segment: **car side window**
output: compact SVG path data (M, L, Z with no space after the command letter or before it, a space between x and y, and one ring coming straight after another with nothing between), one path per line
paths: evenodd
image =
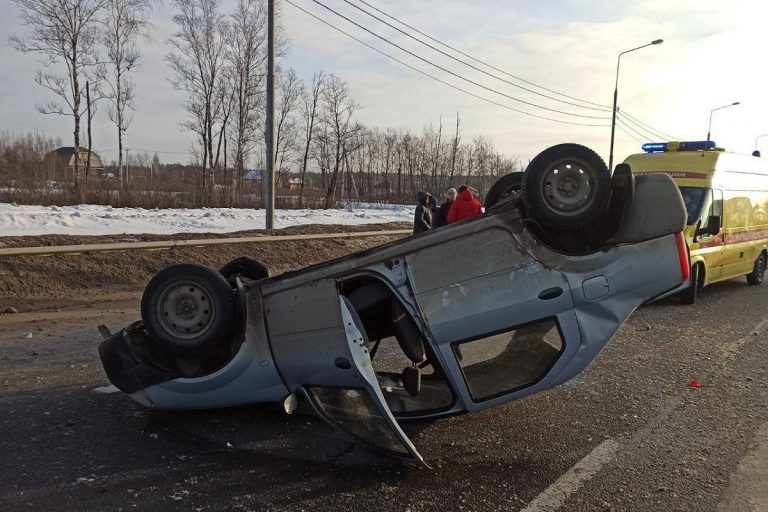
M564 350L564 341L555 318L547 318L526 325L518 326L506 331L454 344L453 349L473 399L477 401L487 400L531 385L541 379L560 357Z

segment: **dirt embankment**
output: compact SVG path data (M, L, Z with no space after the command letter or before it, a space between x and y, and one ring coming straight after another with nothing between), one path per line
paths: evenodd
M199 263L216 269L238 256L249 256L265 264L273 275L342 256L391 241L391 236L309 241L293 241L213 246L198 248L178 248L170 250L140 251L75 255L0 257L0 313L8 307L25 310L137 297L146 283L156 272L169 265L179 263ZM29 237L0 237L0 246L9 247L109 243L177 239L294 234L305 234L402 229L411 228L406 222L357 226L311 225L272 231L262 230L224 234L216 233L207 234L82 236L48 235Z

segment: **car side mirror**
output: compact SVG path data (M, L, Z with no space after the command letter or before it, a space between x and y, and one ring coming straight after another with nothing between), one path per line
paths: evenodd
M721 216L713 215L708 217L707 227L701 228L697 230L697 236L701 235L712 236L719 234L721 230Z

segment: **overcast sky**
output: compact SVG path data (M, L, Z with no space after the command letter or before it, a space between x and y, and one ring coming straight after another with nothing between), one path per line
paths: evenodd
M366 0L390 14L455 47L498 68L542 86L587 101L611 105L618 53L662 37L665 43L622 56L618 106L651 127L684 140L705 140L711 108L740 101L741 105L714 113L711 138L731 151L751 153L757 136L768 132L768 29L768 2L757 0L562 0ZM609 125L605 127L574 126L533 118L483 101L436 82L365 47L278 0L284 34L290 41L289 53L280 65L294 67L306 81L318 68L338 75L348 82L352 96L363 106L358 118L369 126L420 128L427 123L437 124L441 118L449 131L460 113L464 140L480 134L490 137L502 153L519 156L525 161L549 145L574 141L595 148L607 161L611 120L593 120L543 110L468 84L403 53L333 15L310 0L292 1L377 47L452 84L512 108L562 120ZM143 46L142 63L134 75L138 94L134 119L126 139L126 147L159 152L163 161L188 161L187 151L193 141L191 135L179 131L184 96L170 87L164 57L168 50L166 42L174 29L170 1L153 11L153 42ZM71 144L71 119L40 114L34 107L53 98L32 80L42 59L18 53L8 46L9 35L24 33L12 0L0 0L0 63L5 74L0 82L0 131L39 131ZM368 17L340 0L323 0L326 4L431 61L508 96L569 113L603 116L611 114L579 108L533 95L446 58ZM94 127L94 146L109 161L116 157L115 129L101 113ZM617 129L616 160L639 151L640 142ZM759 144L768 153L767 136ZM233 2L223 1L226 11Z

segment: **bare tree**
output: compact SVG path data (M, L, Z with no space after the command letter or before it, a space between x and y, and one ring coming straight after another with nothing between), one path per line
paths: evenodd
M460 144L461 139L460 136L460 117L457 111L456 120L456 125L455 134L453 140L451 144L451 158L448 182L449 186L453 186L454 175L455 175L457 161L459 156Z
M219 0L172 0L179 12L173 18L178 30L169 40L171 51L165 58L174 75L171 79L171 84L178 90L186 91L189 95L186 107L191 116L190 120L182 124L182 128L195 133L200 137L203 164L202 169L206 201L210 201L214 183L214 172L216 165L214 158L213 144L215 127L219 121L225 98L221 93L221 83L224 73L224 60L226 28L226 21L221 13Z
M351 120L354 112L360 108L359 104L350 98L348 88L345 82L335 75L330 75L327 86L324 91L323 96L324 103L323 110L323 123L327 125L329 134L327 138L332 156L332 166L325 196L324 207L329 208L333 201L340 172L346 156L347 144L354 132L354 125Z
M133 108L135 95L134 84L129 75L139 61L140 55L136 42L141 38L149 39L149 23L147 18L151 5L150 0L108 0L106 15L103 20L102 38L106 53L106 61L98 69L98 77L106 86L105 97L110 101L110 107L107 111L107 116L117 129L118 139L118 174L119 186L118 193L122 194L124 184L123 161L124 136L133 118L127 112Z
M230 24L228 33L226 59L229 70L231 87L234 96L232 129L229 134L234 145L234 168L231 176L230 191L230 204L234 195L241 197L246 158L258 138L258 131L263 93L262 86L265 76L266 47L265 49L267 16L263 0L239 0L230 18Z
M300 173L300 178L298 207L303 208L303 198L307 167L310 150L313 141L313 137L317 116L318 108L322 93L324 89L327 76L320 70L319 72L314 74L311 86L308 90L304 89L301 96L300 112L304 123L304 151Z
M54 101L37 107L41 113L72 116L74 121L74 184L79 201L84 199L84 188L80 174L80 123L82 112L81 98L89 71L97 62L96 54L98 38L98 17L103 10L108 0L13 0L19 9L22 21L28 31L23 35L10 37L10 45L22 53L35 53L45 56L47 60L46 69L36 71L35 81L59 97L63 104ZM63 73L52 70L51 65L63 64L65 69Z
M287 158L296 146L298 136L297 129L297 121L294 116L296 104L301 95L304 88L303 84L296 74L294 69L289 68L287 72L279 74L279 80L278 89L279 93L276 108L276 125L274 162L279 181Z

